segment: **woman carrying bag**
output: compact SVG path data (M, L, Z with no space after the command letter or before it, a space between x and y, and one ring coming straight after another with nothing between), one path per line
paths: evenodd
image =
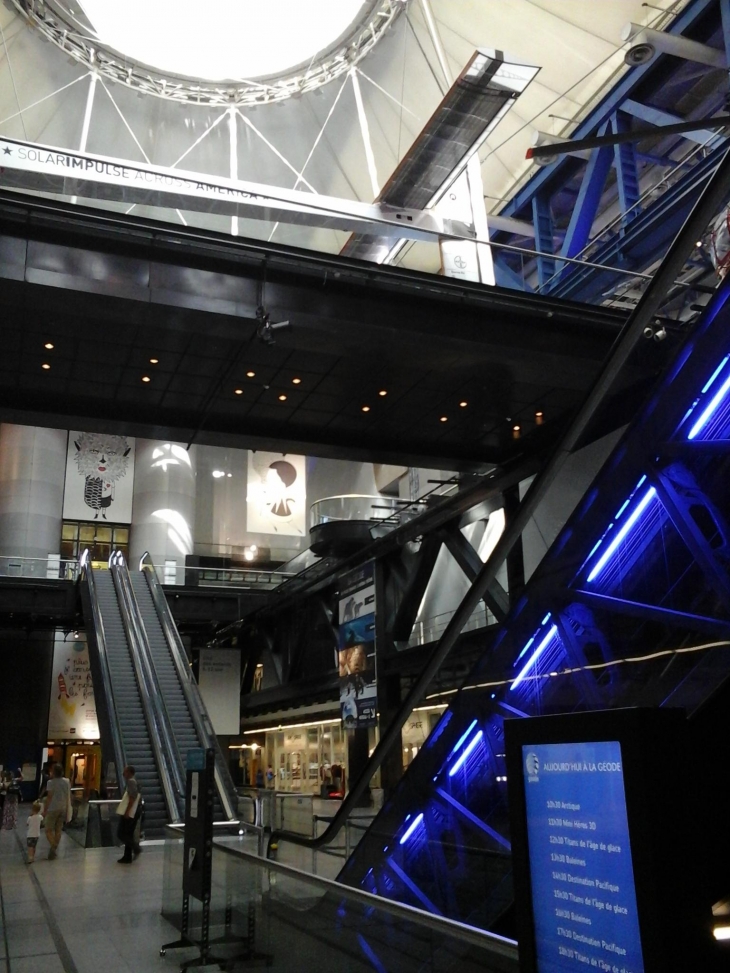
M124 852L123 857L119 859L117 863L126 864L131 863L139 854L141 849L135 837L135 831L141 808L141 798L139 786L136 780L134 767L130 765L124 768L123 776L126 783L125 792L115 812L119 815L118 836L119 840L124 844Z

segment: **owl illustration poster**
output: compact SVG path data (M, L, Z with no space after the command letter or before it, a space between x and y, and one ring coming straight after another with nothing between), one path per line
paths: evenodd
M120 435L71 431L69 435L63 513L64 519L70 520L124 523L131 523L134 473L134 439Z
M303 456L255 451L250 451L248 455L247 530L252 533L278 534L285 536L303 536L307 530L306 509L306 483L305 460Z

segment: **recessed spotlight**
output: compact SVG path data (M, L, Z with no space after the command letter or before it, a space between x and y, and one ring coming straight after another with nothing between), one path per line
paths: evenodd
M383 390L385 389L379 391L379 396L384 397L387 395L387 390Z
M43 363L41 367L45 370L49 370L51 367L52 366L48 363Z
M243 389L238 388L234 390L234 393L237 395L242 395L243 393Z
M150 358L149 361L151 364L155 365L159 363L159 359L155 358Z
M467 401L463 400L459 402L459 406L462 408L463 408L467 407L468 403Z
M541 411L539 411L535 413L535 418L537 426L538 425L542 425L544 421L544 413Z
M226 476L225 471L219 470L213 470L211 475L214 478L218 479Z
M519 426L521 425L517 425L513 426L513 431L515 432L519 432L521 427Z
M292 379L292 384L298 385L301 384L301 379L297 377L296 377Z
M520 428L522 428L518 425L514 425L512 429L512 438L516 440L520 438Z
M44 348L48 350L53 350L54 346L52 342L47 342L44 344Z
M361 411L362 411L366 413L369 412L371 407L367 405L363 405Z
M448 421L448 417L446 416L442 416L441 418L440 416L440 420L442 423Z
M256 377L255 376L255 372L251 370L250 370L246 372L246 376L250 378Z
M283 401L282 402L287 400L287 395L285 394L280 394L278 397L279 401Z
M142 382L147 383L149 383L151 380L152 379L148 376L142 376Z

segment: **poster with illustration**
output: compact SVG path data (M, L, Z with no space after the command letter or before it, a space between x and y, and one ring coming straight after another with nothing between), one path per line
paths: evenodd
M64 519L87 521L93 520L126 523L131 523L134 474L134 438L111 434L70 431L68 445L63 514Z
M344 726L350 728L371 726L377 724L376 635L376 608L374 566L371 562L348 574L342 580L338 601L338 659L341 713Z
M65 637L61 632L55 640L48 725L48 737L52 739L72 739L99 740L99 731L87 645L84 637L74 638L71 633Z
M301 456L257 451L249 451L248 457L247 512L247 531L253 533L276 534L286 536L303 536L308 530L306 519L306 478L305 457Z

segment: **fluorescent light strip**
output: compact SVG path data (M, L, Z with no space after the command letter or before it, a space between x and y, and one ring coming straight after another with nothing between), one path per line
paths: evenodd
M423 820L424 815L421 812L413 821L407 830L401 838L398 844L403 845L409 839L415 830Z
M713 932L714 938L719 941L730 940L730 926L715 926Z
M619 545L634 525L651 500L656 496L656 488L650 487L631 515L613 540L588 576L587 581L592 581L601 571L616 550Z
M720 363L715 371L702 390L702 394L706 393L712 385L727 362L730 356L726 356Z
M475 748L483 736L483 730L479 730L475 735L468 746L464 751L455 764L449 772L449 777L453 777L458 771Z
M555 635L557 634L557 625L553 625L541 642L524 667L512 683L510 689L514 690L525 677L530 669Z
M688 435L688 440L693 440L704 427L716 411L730 387L730 377L728 377L722 385L702 414L690 431Z
M456 744L453 748L449 756L453 756L456 752L461 746L474 728L477 723L477 719L474 719L467 729L460 738Z

